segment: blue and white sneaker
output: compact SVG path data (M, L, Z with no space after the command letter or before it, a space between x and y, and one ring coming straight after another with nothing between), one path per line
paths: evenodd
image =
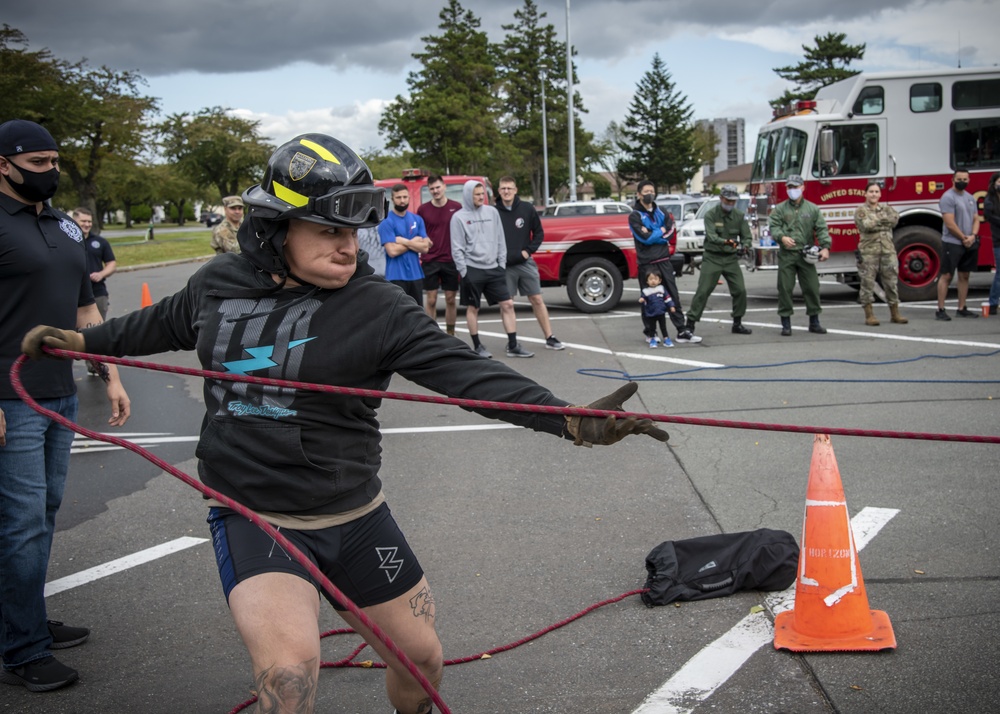
M662 343L663 347L673 347L674 345L670 338L665 336Z
M649 348L656 348L659 346L659 342L657 338L655 337L650 337L649 339L648 337L648 342Z

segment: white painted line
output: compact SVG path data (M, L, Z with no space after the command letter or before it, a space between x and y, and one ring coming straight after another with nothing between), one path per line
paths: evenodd
M44 596L48 597L102 578L183 550L208 541L204 538L182 537L174 540L94 567L69 576L45 583Z
M773 621L762 611L747 616L729 631L699 652L658 689L649 695L632 714L688 714L735 674L757 650L774 640ZM865 508L851 520L852 531L858 552L864 548L884 526L898 513L899 509ZM774 615L794 607L794 585L787 590L767 596L764 604Z

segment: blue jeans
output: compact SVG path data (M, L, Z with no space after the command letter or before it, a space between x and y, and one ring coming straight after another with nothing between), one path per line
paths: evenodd
M993 248L996 270L989 294L989 305L996 307L1000 304L1000 231L997 231L998 235L993 236Z
M69 463L73 432L41 415L19 400L0 400L7 424L6 447L0 447L0 649L6 670L49 656L51 637L48 631L44 589L56 515L62 499ZM39 404L74 421L77 415L77 396L40 400Z

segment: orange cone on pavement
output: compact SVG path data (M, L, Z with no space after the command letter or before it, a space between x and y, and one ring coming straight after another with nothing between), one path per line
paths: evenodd
M148 283L143 282L141 290L141 309L153 305L152 301L150 291Z
M778 614L775 620L774 648L799 652L826 651L872 651L896 648L896 640L887 614L882 611L870 610L840 475L828 435L816 435L810 470L793 610Z

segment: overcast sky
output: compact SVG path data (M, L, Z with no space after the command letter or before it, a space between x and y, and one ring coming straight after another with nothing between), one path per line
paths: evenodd
M279 143L307 130L329 133L360 149L383 146L376 127L385 104L406 90L406 74L418 67L410 55L423 49L421 37L436 33L444 0L422 0L418 2L301 0L291 3L263 3L258 0L173 0L147 3L130 0L39 0L5 4L3 21L27 34L31 49L50 48L59 58L139 71L149 82L147 93L160 99L163 113L192 111L219 104L243 116L261 120L263 133ZM649 68L654 52L659 52L679 89L691 101L697 118L742 117L747 121L747 161L759 126L771 116L767 102L787 87L772 68L798 62L817 33L846 32L849 43L867 43L866 59L857 68L870 71L923 68L994 66L1000 65L1000 2L983 0L901 0L818 2L795 0L750 3L733 0L571 0L571 40L577 51L578 87L589 113L582 118L586 127L599 135L611 120L622 121L640 76ZM466 0L461 4L482 19L481 27L496 41L504 35L500 25L511 24L520 1ZM536 0L563 41L566 35L566 3L558 0Z

